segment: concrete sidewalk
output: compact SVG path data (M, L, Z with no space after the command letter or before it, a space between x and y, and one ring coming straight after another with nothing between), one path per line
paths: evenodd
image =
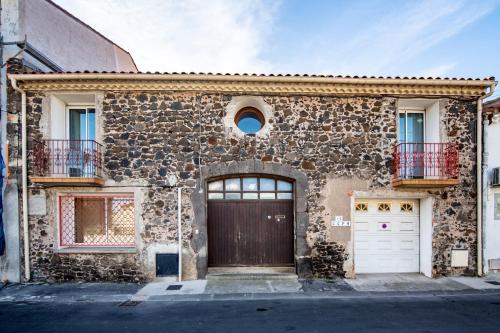
M25 284L6 284L0 291L0 302L11 302L9 301L22 302L51 301L74 302L120 302L127 301L137 293L144 285L129 283L29 283Z
M148 284L116 283L69 283L41 284L10 284L0 290L0 302L38 302L42 301L75 302L131 302L156 301L176 301L258 299L323 298L368 297L395 297L403 295L425 295L438 293L446 295L488 292L500 292L500 277L494 275L482 278L468 277L447 277L431 279L418 274L371 274L369 275L358 275L357 279L311 280L300 280L295 277L260 276L259 278L243 279L236 276L228 278L210 278L206 280L183 281L178 282L173 278L161 278Z
M453 279L445 277L432 279L419 274L360 274L354 279L345 279L346 283L351 286L354 290L362 292L403 292L434 291L456 291L470 289L488 289L486 288L474 288ZM478 278L472 278L478 280Z
M132 298L139 301L150 300L174 300L229 299L242 298L307 297L360 296L369 294L384 293L393 295L410 293L457 292L482 291L500 289L500 279L497 275L484 278L464 277L445 277L432 279L419 274L368 274L366 275L358 275L356 279L344 279L340 278L332 280L301 280L289 276L283 277L262 275L257 278L251 279L234 276L219 278L210 277L206 280L177 282L173 279L160 279L147 285Z

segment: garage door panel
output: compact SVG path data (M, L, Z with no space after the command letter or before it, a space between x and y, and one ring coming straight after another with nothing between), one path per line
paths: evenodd
M369 200L358 200L366 207L365 211L356 211L354 215L354 239L355 269L357 273L380 273L403 272L419 272L419 225L418 200L378 199Z
M399 256L396 258L383 257L379 256L368 255L356 259L356 273L403 273L418 272L419 268L419 255L409 255ZM377 265L373 265L373 261L377 263Z
M419 220L410 220L406 219L396 220L395 218L379 219L374 218L370 221L355 221L354 230L357 231L373 234L400 233L412 233L419 234Z
M418 220L416 221L402 221L396 225L399 227L399 232L409 233L413 232L415 233L419 233L419 225Z
M387 255L396 254L410 253L419 254L419 238L420 237L416 236L402 238L386 237L383 238L379 237L375 238L365 237L356 240L355 245L355 251L356 255L367 254L383 254Z
M366 232L370 231L369 228L369 222L367 221L358 221L355 225L355 231L366 231Z

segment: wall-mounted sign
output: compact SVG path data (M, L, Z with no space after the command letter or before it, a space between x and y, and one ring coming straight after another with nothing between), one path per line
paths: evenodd
M347 220L343 220L343 216L335 216L335 219L331 221L331 225L337 227L350 227L351 225L351 221Z

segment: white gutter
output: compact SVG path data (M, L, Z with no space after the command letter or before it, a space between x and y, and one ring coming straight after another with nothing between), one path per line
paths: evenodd
M482 106L483 100L493 94L496 85L496 82L490 83L489 92L478 99L477 112L477 119L476 124L477 128L476 133L477 131L477 173L476 177L477 183L477 276L483 276L483 220L485 220L486 207L483 207L484 197L483 199L484 192L487 186L487 181L483 181L486 177L484 174L486 169L486 165L483 165L483 157L482 142L483 138L482 133Z
M13 89L20 93L21 93L21 124L22 128L21 132L22 146L21 148L22 152L22 209L23 231L24 255L25 281L30 281L30 263L29 234L28 211L28 199L27 168L27 129L26 122L27 118L26 111L26 92L19 87L15 78L10 78Z
M276 75L272 76L248 75L228 74L229 75L217 74L152 74L102 73L57 73L53 74L10 74L9 77L19 80L26 81L46 81L69 80L120 80L177 81L234 81L257 82L266 82L329 83L352 84L396 84L419 85L458 86L491 86L493 80L457 79L406 79L384 78L364 78L330 77L296 76L280 76Z
M178 281L182 281L182 223L181 212L182 206L181 201L182 197L182 191L181 187L178 187L178 205L177 210L178 226L177 224L178 232Z

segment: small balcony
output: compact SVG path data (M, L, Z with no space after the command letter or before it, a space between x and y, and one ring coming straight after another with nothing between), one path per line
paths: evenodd
M57 185L103 185L104 181L102 177L102 145L93 140L44 140L42 141L34 141L33 152L33 174L30 178L31 182L35 183Z
M451 143L400 143L395 148L393 155L394 176L392 182L393 187L418 188L431 188L452 186L459 184L459 149L457 144Z

